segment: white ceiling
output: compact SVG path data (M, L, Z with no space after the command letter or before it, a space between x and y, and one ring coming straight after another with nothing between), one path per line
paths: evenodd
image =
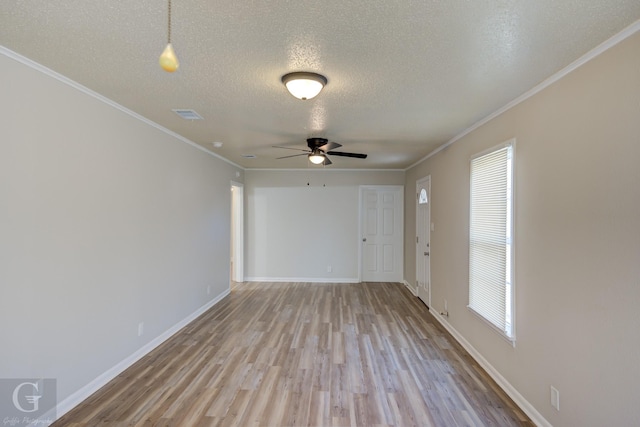
M279 0L172 0L172 42L182 65L175 74L165 73L157 62L167 40L167 0L1 0L0 5L0 44L85 86L245 168L307 168L306 156L276 160L293 152L272 147L273 144L304 148L306 137L324 137L342 144L344 151L369 153L368 160L333 157L333 168L406 168L456 135L514 99L640 18L640 0L570 0L471 1ZM279 78L290 71L313 71L325 75L330 82L316 99L302 102L289 95ZM195 109L206 120L194 122L182 120L171 111L177 108ZM213 148L214 140L224 142L223 148ZM245 154L256 154L256 159L243 159Z

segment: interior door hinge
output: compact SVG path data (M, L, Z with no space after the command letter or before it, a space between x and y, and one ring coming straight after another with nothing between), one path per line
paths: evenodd
M416 236L416 242L418 245L419 241L419 236Z

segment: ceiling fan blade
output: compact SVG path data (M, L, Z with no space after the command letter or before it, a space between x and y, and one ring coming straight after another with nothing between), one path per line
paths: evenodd
M302 154L298 154L286 156L275 158L278 159L282 159L294 157L306 155L309 155L306 153L300 153Z
M276 146L272 146L272 148L279 148L293 150L308 152L310 152L309 150L305 149L296 148L292 147Z
M367 158L367 154L354 153L342 152L336 152L330 151L325 154L340 156L356 158L365 159Z
M333 142L329 142L325 144L319 147L317 147L326 152L340 147L343 145Z
M331 165L332 163L332 162L325 154L325 159L323 163L321 163L325 166Z

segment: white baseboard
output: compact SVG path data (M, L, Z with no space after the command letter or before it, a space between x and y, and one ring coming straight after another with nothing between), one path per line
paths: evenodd
M552 427L552 425L509 383L471 344L436 311L430 309L430 312L434 317L458 342L505 392L526 414L533 421L536 426L543 427Z
M418 289L411 286L410 283L405 280L404 279L402 283L411 291L411 292L414 296L418 296L417 290Z
M231 293L228 289L170 328L160 335L120 362L93 380L89 383L66 398L62 402L58 403L55 418L52 413L49 416L45 415L40 419L56 419L61 417L105 385L114 378L168 339Z
M247 282L276 282L280 283L284 282L321 283L360 283L360 279L356 278L318 278L284 277L246 277L243 279Z

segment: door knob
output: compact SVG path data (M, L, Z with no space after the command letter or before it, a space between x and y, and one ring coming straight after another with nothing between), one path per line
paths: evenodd
M363 242L367 242L365 241L368 239L364 238L362 240Z

